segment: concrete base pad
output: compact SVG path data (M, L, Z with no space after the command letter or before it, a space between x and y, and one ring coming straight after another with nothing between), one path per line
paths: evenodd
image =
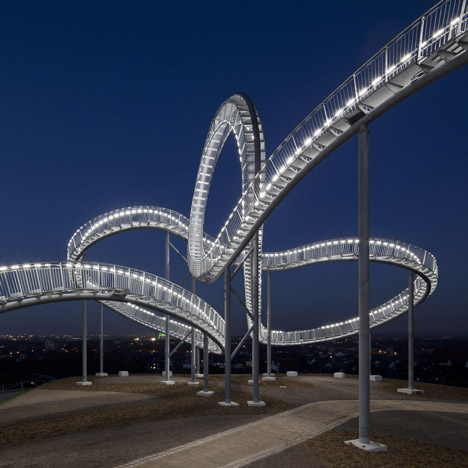
M104 377L108 376L108 373L96 373L95 376L100 377Z
M88 381L80 381L75 383L77 384L75 385L80 386L88 386L92 385L92 382Z
M253 385L253 379L249 379L248 381L248 385Z
M190 381L186 383L188 384L186 385L191 386L199 386L200 384L200 382L196 381L194 382Z
M382 382L382 376L380 375L370 375L370 381L378 382Z
M261 380L266 381L276 381L276 377L272 376L265 376L261 378L263 379Z
M196 373L195 376L197 378L203 378L204 376L204 374L198 373Z
M228 403L229 402L222 401L220 402L217 403L217 404L222 407L239 407L239 404L235 402L232 401Z
M355 439L353 440L345 441L345 444L349 445L353 445L358 448L365 451L372 452L386 452L387 450L387 446L379 443L370 441L368 444L364 444L360 442L359 443L359 439Z
M334 378L346 378L346 374L343 372L335 372L334 374Z
M298 372L296 371L287 371L286 374L287 377L298 377Z
M411 395L420 394L424 394L424 390L417 389L403 388L399 388L398 387L397 392Z
M159 382L161 383L159 384L168 385L174 385L175 383L175 381L167 380L163 380Z
M197 392L198 397L199 396L206 397L210 397L214 395L214 391L201 391Z
M248 406L251 407L262 407L266 406L266 403L263 401L253 402L255 401L247 401Z
M271 372L270 376L275 376L275 373L273 372ZM268 376L268 373L263 373L263 376Z

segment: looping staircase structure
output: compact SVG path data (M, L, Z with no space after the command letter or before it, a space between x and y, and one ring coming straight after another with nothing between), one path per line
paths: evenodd
M195 334L196 345L201 345L203 332L210 336L210 350L221 353L225 345L225 323L223 318L201 298L179 286L149 273L121 266L83 261L83 255L91 246L109 236L133 229L157 229L167 231L188 242L187 261L191 275L202 283L213 283L232 265L243 265L246 302L249 311L254 300L252 296L252 261L245 261L254 241L258 243L258 268L264 271L282 271L332 261L356 261L359 256L359 239L350 238L321 241L281 252L262 252L263 224L278 205L299 182L330 154L357 133L363 124L368 124L400 102L429 84L468 63L468 0L444 0L435 5L381 49L321 103L294 129L269 158L265 158L265 141L261 120L250 99L244 93L236 93L221 105L210 125L198 171L189 219L174 211L162 207L141 206L119 209L96 217L79 228L68 242L66 262L20 264L0 267L0 313L32 305L57 301L91 299L102 301L116 312L153 329L164 331L162 313L172 316L169 329L171 336L186 339L192 325L200 331ZM242 195L215 238L204 232L205 211L216 165L226 140L232 134L236 140L242 175ZM435 257L420 247L397 240L371 238L369 260L394 265L415 273L413 302L418 305L434 292L438 281L438 269ZM299 331L272 331L272 345L291 345L313 343L351 335L359 332L359 319L354 317L348 320ZM407 312L410 299L407 289L370 312L370 326L375 327ZM260 325L260 340L266 342L267 329Z

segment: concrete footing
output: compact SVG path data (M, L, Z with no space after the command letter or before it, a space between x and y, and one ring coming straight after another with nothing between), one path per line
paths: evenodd
M239 404L235 402L231 401L231 402L220 401L222 402L218 402L217 404L222 407L239 407Z
M339 378L341 379L346 378L346 374L343 372L335 372L334 374L334 378Z
M203 378L204 376L204 374L200 373L196 373L195 376L197 378Z
M96 372L95 376L100 377L104 377L108 376L108 373L99 373L101 372L97 373Z
M214 391L202 391L204 390L197 392L198 397L199 396L206 397L212 397L214 395Z
M266 403L263 401L253 402L255 401L247 401L248 406L251 407L262 407L266 406Z
M287 371L286 374L287 377L298 377L298 372L296 371Z
M186 385L191 386L199 386L200 384L200 382L196 381L194 382L190 381L186 383L188 384Z
M422 394L424 394L424 390L418 389L403 388L399 388L398 387L397 392L411 395Z
M119 377L127 377L129 376L129 372L127 371L119 371L118 374Z
M382 376L380 375L370 375L370 381L377 382L382 382Z
M163 372L161 373L163 377L166 377L166 373L165 371L161 371ZM173 374L173 372L171 371L169 371L169 376L170 378Z
M272 376L263 376L262 379L262 381L276 381L276 377Z
M92 385L92 382L88 381L80 381L76 382L76 385L79 386L88 386Z
M352 445L362 450L370 452L386 452L387 450L387 446L379 443L370 441L368 444L364 444L359 441L359 439L353 439L355 440L351 440L345 441L345 444L350 445Z
M159 382L161 383L159 384L168 385L174 385L175 383L175 381L167 380L163 380Z

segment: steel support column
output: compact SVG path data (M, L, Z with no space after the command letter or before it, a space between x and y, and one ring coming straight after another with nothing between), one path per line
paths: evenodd
M204 390L197 392L197 395L202 396L208 397L214 395L214 391L210 391L209 388L208 378L209 372L209 359L208 340L208 336L205 332L203 335L203 368Z
M256 233L252 240L253 245L252 258L251 256L252 287L251 291L252 297L253 330L252 337L252 370L253 400L248 402L248 406L265 406L265 403L259 399L259 248L258 233Z
M104 372L104 362L103 358L104 350L104 328L103 311L103 307L104 307L102 302L100 302L100 351L99 360L100 364L99 371L100 372L95 375L99 377L104 377L108 375L108 374Z
M367 124L361 124L358 135L358 214L359 248L358 266L359 272L359 297L358 301L359 313L359 439L345 442L367 451L386 451L386 445L370 442L370 353L369 290L370 265L369 258L369 130Z
M408 388L401 388L397 389L398 392L412 395L417 394L423 394L424 390L416 389L414 387L414 274L410 271L408 275Z
M194 386L198 386L199 382L196 379L196 356L195 333L195 329L192 325L191 330L191 378L187 385ZM196 292L196 282L195 277L191 276L191 291L194 295Z
M83 335L82 338L82 380L76 383L76 385L81 386L85 386L92 385L92 382L87 380L87 302L88 301L84 300L82 306ZM87 255L83 254L82 259L84 261L86 260L86 256Z
M271 351L271 273L269 270L267 273L267 376L270 377L271 375L271 358L272 360Z
M231 277L230 266L226 266L224 270L224 307L225 315L224 313L225 325L225 398L223 402L218 402L218 405L223 406L240 406L236 403L231 401L231 342L232 344L231 335Z
M170 380L170 346L169 323L169 315L166 315L165 326L165 377L163 381L161 381L162 384L171 385L175 382ZM170 281L170 235L169 231L166 231L165 236L165 279Z
M413 277L413 273L409 271L408 278L408 295L409 293L408 302L408 388L413 391L414 388L414 302L413 298L414 290Z
M359 384L359 443L370 444L370 379L369 324L369 131L367 125L361 125L358 136L358 210L359 252L358 265L359 271Z
M92 382L87 380L87 301L85 300L83 301L82 312L83 327L82 346L82 380L75 384L79 386L83 386L92 385Z
M87 381L87 303L86 299L83 303L82 313L83 323L83 327L82 348L82 381L85 382Z
M271 362L272 358L271 347L271 333L272 329L271 318L271 271L267 271L267 371L262 380L269 381L275 381L276 377L271 374Z
M198 347L196 347L196 375L197 377L201 377L202 375L200 371L201 368L200 363L200 348Z

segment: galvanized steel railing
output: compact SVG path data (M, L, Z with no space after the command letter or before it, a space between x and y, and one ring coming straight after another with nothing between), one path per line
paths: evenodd
M217 240L206 253L201 263L201 277L212 271L212 277L221 270L225 262L224 256L229 248L232 252L253 225L255 221L271 202L288 184L325 146L317 141L324 134L329 132L339 134L340 130L333 126L355 110L357 106L392 79L414 64L420 64L430 55L468 30L468 6L466 0L445 0L438 3L416 20L372 57L309 114L307 118L286 138L267 160L261 171L234 208L217 237Z
M38 263L13 265L0 267L0 312L20 307L19 302L29 304L28 299L34 299L37 303L48 302L53 296L60 295L66 300L67 295L77 294L83 296L91 295L92 298L116 301L124 300L149 309L153 308L170 314L189 323L193 323L207 332L222 346L224 338L224 319L208 304L197 296L167 280L139 270L108 264L85 262L81 263L69 262L42 262Z

